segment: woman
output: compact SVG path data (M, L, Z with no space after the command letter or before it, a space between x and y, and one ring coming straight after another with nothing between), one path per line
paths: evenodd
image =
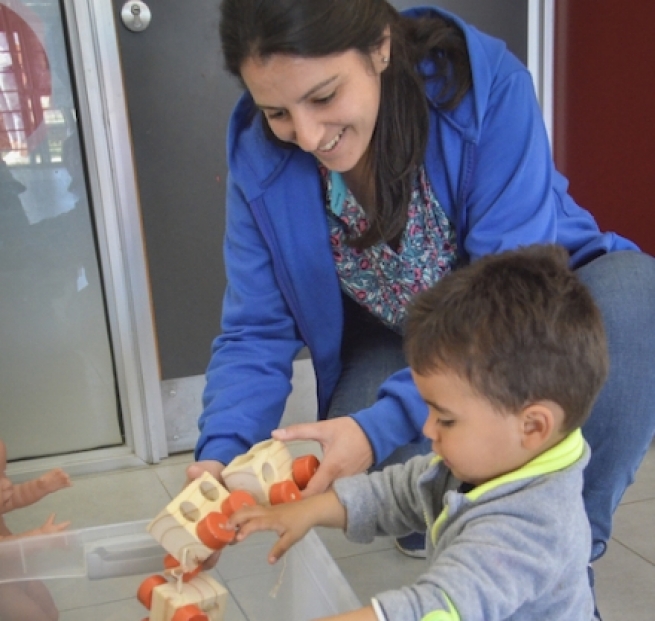
M583 432L593 451L586 473L584 497L593 532L592 561L602 555L610 535L612 515L652 439L655 422L655 387L649 377L655 350L655 261L619 235L600 232L592 216L567 195L567 180L555 170L530 75L502 44L439 9L414 10L400 15L384 0L224 0L221 9L221 37L227 69L241 80L246 91L233 112L228 135L229 171L225 257L227 279L221 336L216 339L208 371L195 463L187 473L193 479L206 469L219 476L222 466L277 427L290 387L292 360L304 344L309 348L316 371L320 422L274 432L279 439L316 439L324 446L323 462L306 493L317 493L338 477L424 450L417 442L426 412L405 366L400 343L405 304L414 292L428 287L443 274L485 254L534 243L559 243L569 250L571 265L591 290L604 316L611 357L610 377Z

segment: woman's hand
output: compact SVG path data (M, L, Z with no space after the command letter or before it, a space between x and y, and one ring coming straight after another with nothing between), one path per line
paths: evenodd
M185 487L193 481L201 477L206 471L210 474L218 481L222 483L221 474L225 467L225 465L220 462L212 460L207 460L203 461L195 462L186 467L186 480Z
M346 416L323 421L294 425L273 431L272 435L275 439L287 442L294 440L313 440L319 442L323 450L323 456L320 466L303 492L303 496L307 497L327 490L335 479L363 472L373 465L373 452L369 441L363 430L353 418Z

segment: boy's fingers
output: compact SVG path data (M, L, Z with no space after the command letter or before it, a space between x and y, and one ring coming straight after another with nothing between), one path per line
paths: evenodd
M292 538L287 534L280 537L272 547L268 557L269 563L273 564L279 560L290 548L294 542Z

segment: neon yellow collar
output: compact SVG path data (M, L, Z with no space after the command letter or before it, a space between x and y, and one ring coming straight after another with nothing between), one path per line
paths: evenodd
M487 492L502 485L524 479L531 478L565 469L580 459L585 449L585 444L581 430L578 429L572 432L556 445L538 456L517 470L507 473L480 485L464 495L469 499L474 501ZM439 529L448 516L448 506L440 514L433 525L431 531L432 542L436 542ZM442 458L436 457L432 463L437 463Z

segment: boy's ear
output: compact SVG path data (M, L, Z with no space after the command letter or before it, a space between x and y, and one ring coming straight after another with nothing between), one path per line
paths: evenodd
M557 406L548 402L537 402L528 405L520 412L521 425L522 443L523 447L529 450L535 450L540 448L551 439L556 431L561 425L561 421L555 409Z

